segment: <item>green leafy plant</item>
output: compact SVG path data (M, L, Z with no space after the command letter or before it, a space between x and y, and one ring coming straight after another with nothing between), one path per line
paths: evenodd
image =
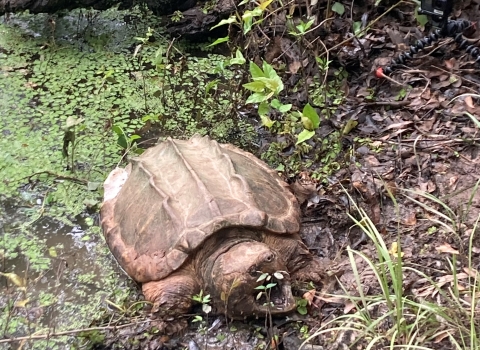
M264 61L261 68L253 62L250 62L250 72L252 79L252 81L243 85L247 89L253 92L247 99L246 103L259 103L258 112L263 124L268 127L272 127L273 121L267 116L270 112L270 108L274 108L283 113L288 112L292 106L291 104L283 104L276 98L284 88L283 82L273 67Z
M177 10L170 16L171 21L175 23L178 22L180 22L184 17L183 13L182 12Z
M123 128L118 125L114 124L112 127L113 132L117 135L117 144L123 149L127 152L132 151L137 154L141 154L144 150L138 147L137 148L136 140L140 139L140 136L135 134L128 136L123 129Z
M265 302L264 306L273 306L273 305L270 300L270 295L272 288L276 286L278 284L274 282L270 282L265 285L260 285L254 288L257 290L259 290L259 292L256 297L257 301L258 300L263 296L266 298L266 302ZM257 282L265 281L269 282L272 278L272 276L268 273L263 273L258 277ZM274 276L278 279L283 279L283 275L280 273L276 272Z
M335 2L332 6L331 10L341 16L345 13L345 9L344 5L339 2Z
M302 19L299 24L295 26L296 30L297 31L290 31L289 34L290 34L297 37L302 36L304 36L306 33L308 31L315 21L315 19L312 19L307 22L303 22Z
M308 304L308 301L304 299L297 299L296 302L297 312L302 315L306 315L308 312L307 308Z
M319 127L320 123L320 119L316 111L311 105L307 103L304 107L302 113L298 112L302 122L304 129L297 137L297 145L308 140L308 139L312 138L315 133L315 130Z
M211 302L211 298L209 294L205 295L204 294L203 290L201 290L200 293L193 296L192 295L192 300L193 300L201 304L202 304L202 311L207 314L208 314L211 312L212 308L209 304Z
M217 27L224 25L237 24L242 28L243 34L246 34L251 31L254 24L258 24L262 23L262 17L267 8L274 0L259 0L258 2L250 0L244 0L236 6L241 6L247 4L251 2L257 4L255 8L251 10L245 10L241 15L239 14L233 15L228 18L221 21L216 25L211 28L211 30Z

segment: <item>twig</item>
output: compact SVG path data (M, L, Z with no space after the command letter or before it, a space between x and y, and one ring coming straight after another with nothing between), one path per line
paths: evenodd
M394 108L398 108L409 105L411 102L407 100L402 100L404 101L379 101L364 103L360 105L367 106L388 106Z
M151 321L149 320L145 320L137 322L132 322L127 324L116 326L93 327L89 328L77 329L66 331L54 333L42 334L18 337L7 339L1 339L0 343L6 343L17 342L27 340L31 340L48 339L46 338L65 336L77 334L82 332L97 331L113 330L125 328L141 323L146 323Z
M418 177L419 181L421 177L421 169L419 157L418 157L416 145L418 141L421 137L421 135L418 135L415 140L413 145L413 149L419 173Z
M83 179L80 179L76 177L66 175L58 174L54 172L47 170L43 171L41 171L20 179L18 180L28 179L29 183L30 182L32 178L39 175L46 174L54 177L57 179L62 180L66 180L70 181L84 185L88 185L88 181Z

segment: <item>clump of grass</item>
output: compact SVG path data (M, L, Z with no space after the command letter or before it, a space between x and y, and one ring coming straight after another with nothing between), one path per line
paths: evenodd
M355 340L349 346L360 345L362 349L435 349L447 347L451 349L480 349L479 331L480 327L478 292L480 285L478 272L473 269L472 264L473 240L480 217L474 223L468 242L466 262L462 273L457 263L458 251L453 250L445 251L448 269L448 275L437 278L429 276L420 270L422 268L405 260L402 253L399 226L397 238L389 250L383 237L365 211L351 200L357 215L350 215L356 226L360 227L373 243L376 257L370 257L366 254L348 247L347 252L355 281L357 295L353 295L340 283L345 294L341 296L347 304L354 305L353 312L343 315L325 323L318 329L302 344L301 349L308 349L307 345L314 338L334 335L334 342L340 343L342 334L353 333ZM463 219L444 203L430 194L415 192L417 196L423 197L421 202L406 195L406 198L418 204L432 216L429 220L441 225L447 233L457 233ZM380 291L377 295L367 295L362 282L358 264L358 257L365 262L374 275ZM415 295L406 291L404 284L405 273L414 274L425 283L430 292L427 296ZM478 182L467 206L469 211L475 193L479 183ZM392 194L391 197L399 215L398 204ZM441 278L447 278L451 283L442 283Z

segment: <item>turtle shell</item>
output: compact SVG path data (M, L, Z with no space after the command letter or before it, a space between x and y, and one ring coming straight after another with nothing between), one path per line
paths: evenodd
M247 227L277 234L296 234L300 227L298 203L285 182L263 162L251 154L231 145L218 143L209 138L196 135L189 140L178 140L170 139L147 150L139 157L133 159L126 169L114 169L105 182L105 197L101 212L106 241L116 258L129 275L140 283L164 278L184 264L188 257L200 247L205 240L223 228L238 226Z

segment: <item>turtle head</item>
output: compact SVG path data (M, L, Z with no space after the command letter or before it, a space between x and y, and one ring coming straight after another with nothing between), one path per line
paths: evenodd
M211 294L219 312L225 312L229 317L240 318L252 315L264 316L268 313L273 314L281 314L289 312L295 309L295 301L292 294L290 279L286 266L281 256L264 243L253 241L245 241L235 244L215 257L211 264L211 273L206 283L207 291Z

